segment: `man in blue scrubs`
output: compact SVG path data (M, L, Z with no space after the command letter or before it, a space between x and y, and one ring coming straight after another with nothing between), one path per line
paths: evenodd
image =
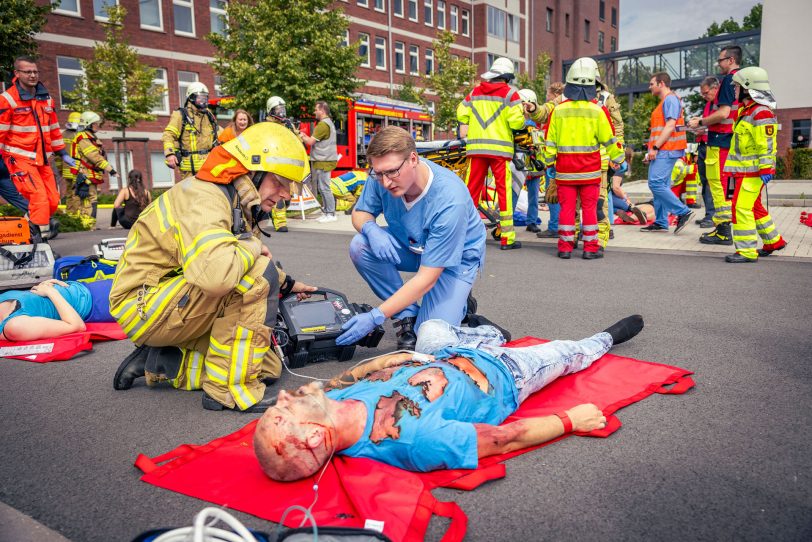
M359 272L383 303L370 312L353 317L343 328L345 332L335 341L340 345L355 343L389 318L393 318L397 331L399 349L414 349L417 329L426 320L439 319L458 326L466 313L467 298L484 262L485 248L485 228L462 180L449 170L418 157L413 139L404 129L388 126L375 135L367 150L367 158L371 166L369 179L352 215L353 226L359 232L350 243L350 257ZM400 271L417 273L404 284ZM377 225L376 218L383 213L387 226Z

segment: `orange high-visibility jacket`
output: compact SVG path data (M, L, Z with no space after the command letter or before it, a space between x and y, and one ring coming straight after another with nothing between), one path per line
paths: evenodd
M675 96L679 100L680 108L675 127L667 140L659 149L663 151L684 150L687 148L687 139L684 127L683 108L681 100L674 92L669 93ZM648 144L650 149L667 125L663 110L664 98L651 113L651 130Z
M39 82L33 95L23 90L15 76L11 87L0 95L0 152L15 158L22 158L32 161L39 166L46 164L50 153L62 151L65 147L52 99L43 85Z

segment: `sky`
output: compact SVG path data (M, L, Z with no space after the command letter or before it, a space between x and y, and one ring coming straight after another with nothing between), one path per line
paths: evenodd
M720 22L730 17L740 23L743 18L758 1L754 0L681 0L666 2L655 0L620 0L619 51L670 43L699 38L714 21Z

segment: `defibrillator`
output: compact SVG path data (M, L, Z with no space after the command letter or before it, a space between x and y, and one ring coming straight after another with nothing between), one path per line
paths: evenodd
M310 298L299 300L296 294L289 294L280 300L278 323L274 330L273 341L283 352L288 360L288 365L293 368L299 368L308 363L334 359L345 362L353 357L357 345L338 346L335 341L342 332L341 327L354 316L372 310L370 305L350 303L344 294L330 289L321 288L312 293ZM377 346L384 334L383 326L376 326L374 330L356 344L373 349Z

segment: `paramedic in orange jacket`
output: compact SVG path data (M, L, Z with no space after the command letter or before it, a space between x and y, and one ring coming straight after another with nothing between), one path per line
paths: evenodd
M29 201L28 217L32 224L38 227L43 238L47 239L50 232L49 222L59 203L59 194L53 172L48 161L52 153L58 153L66 164L73 166L75 162L65 148L52 98L39 80L39 73L35 59L25 56L16 58L14 65L14 76L11 87L0 95L0 155L7 165L12 179L20 194Z

